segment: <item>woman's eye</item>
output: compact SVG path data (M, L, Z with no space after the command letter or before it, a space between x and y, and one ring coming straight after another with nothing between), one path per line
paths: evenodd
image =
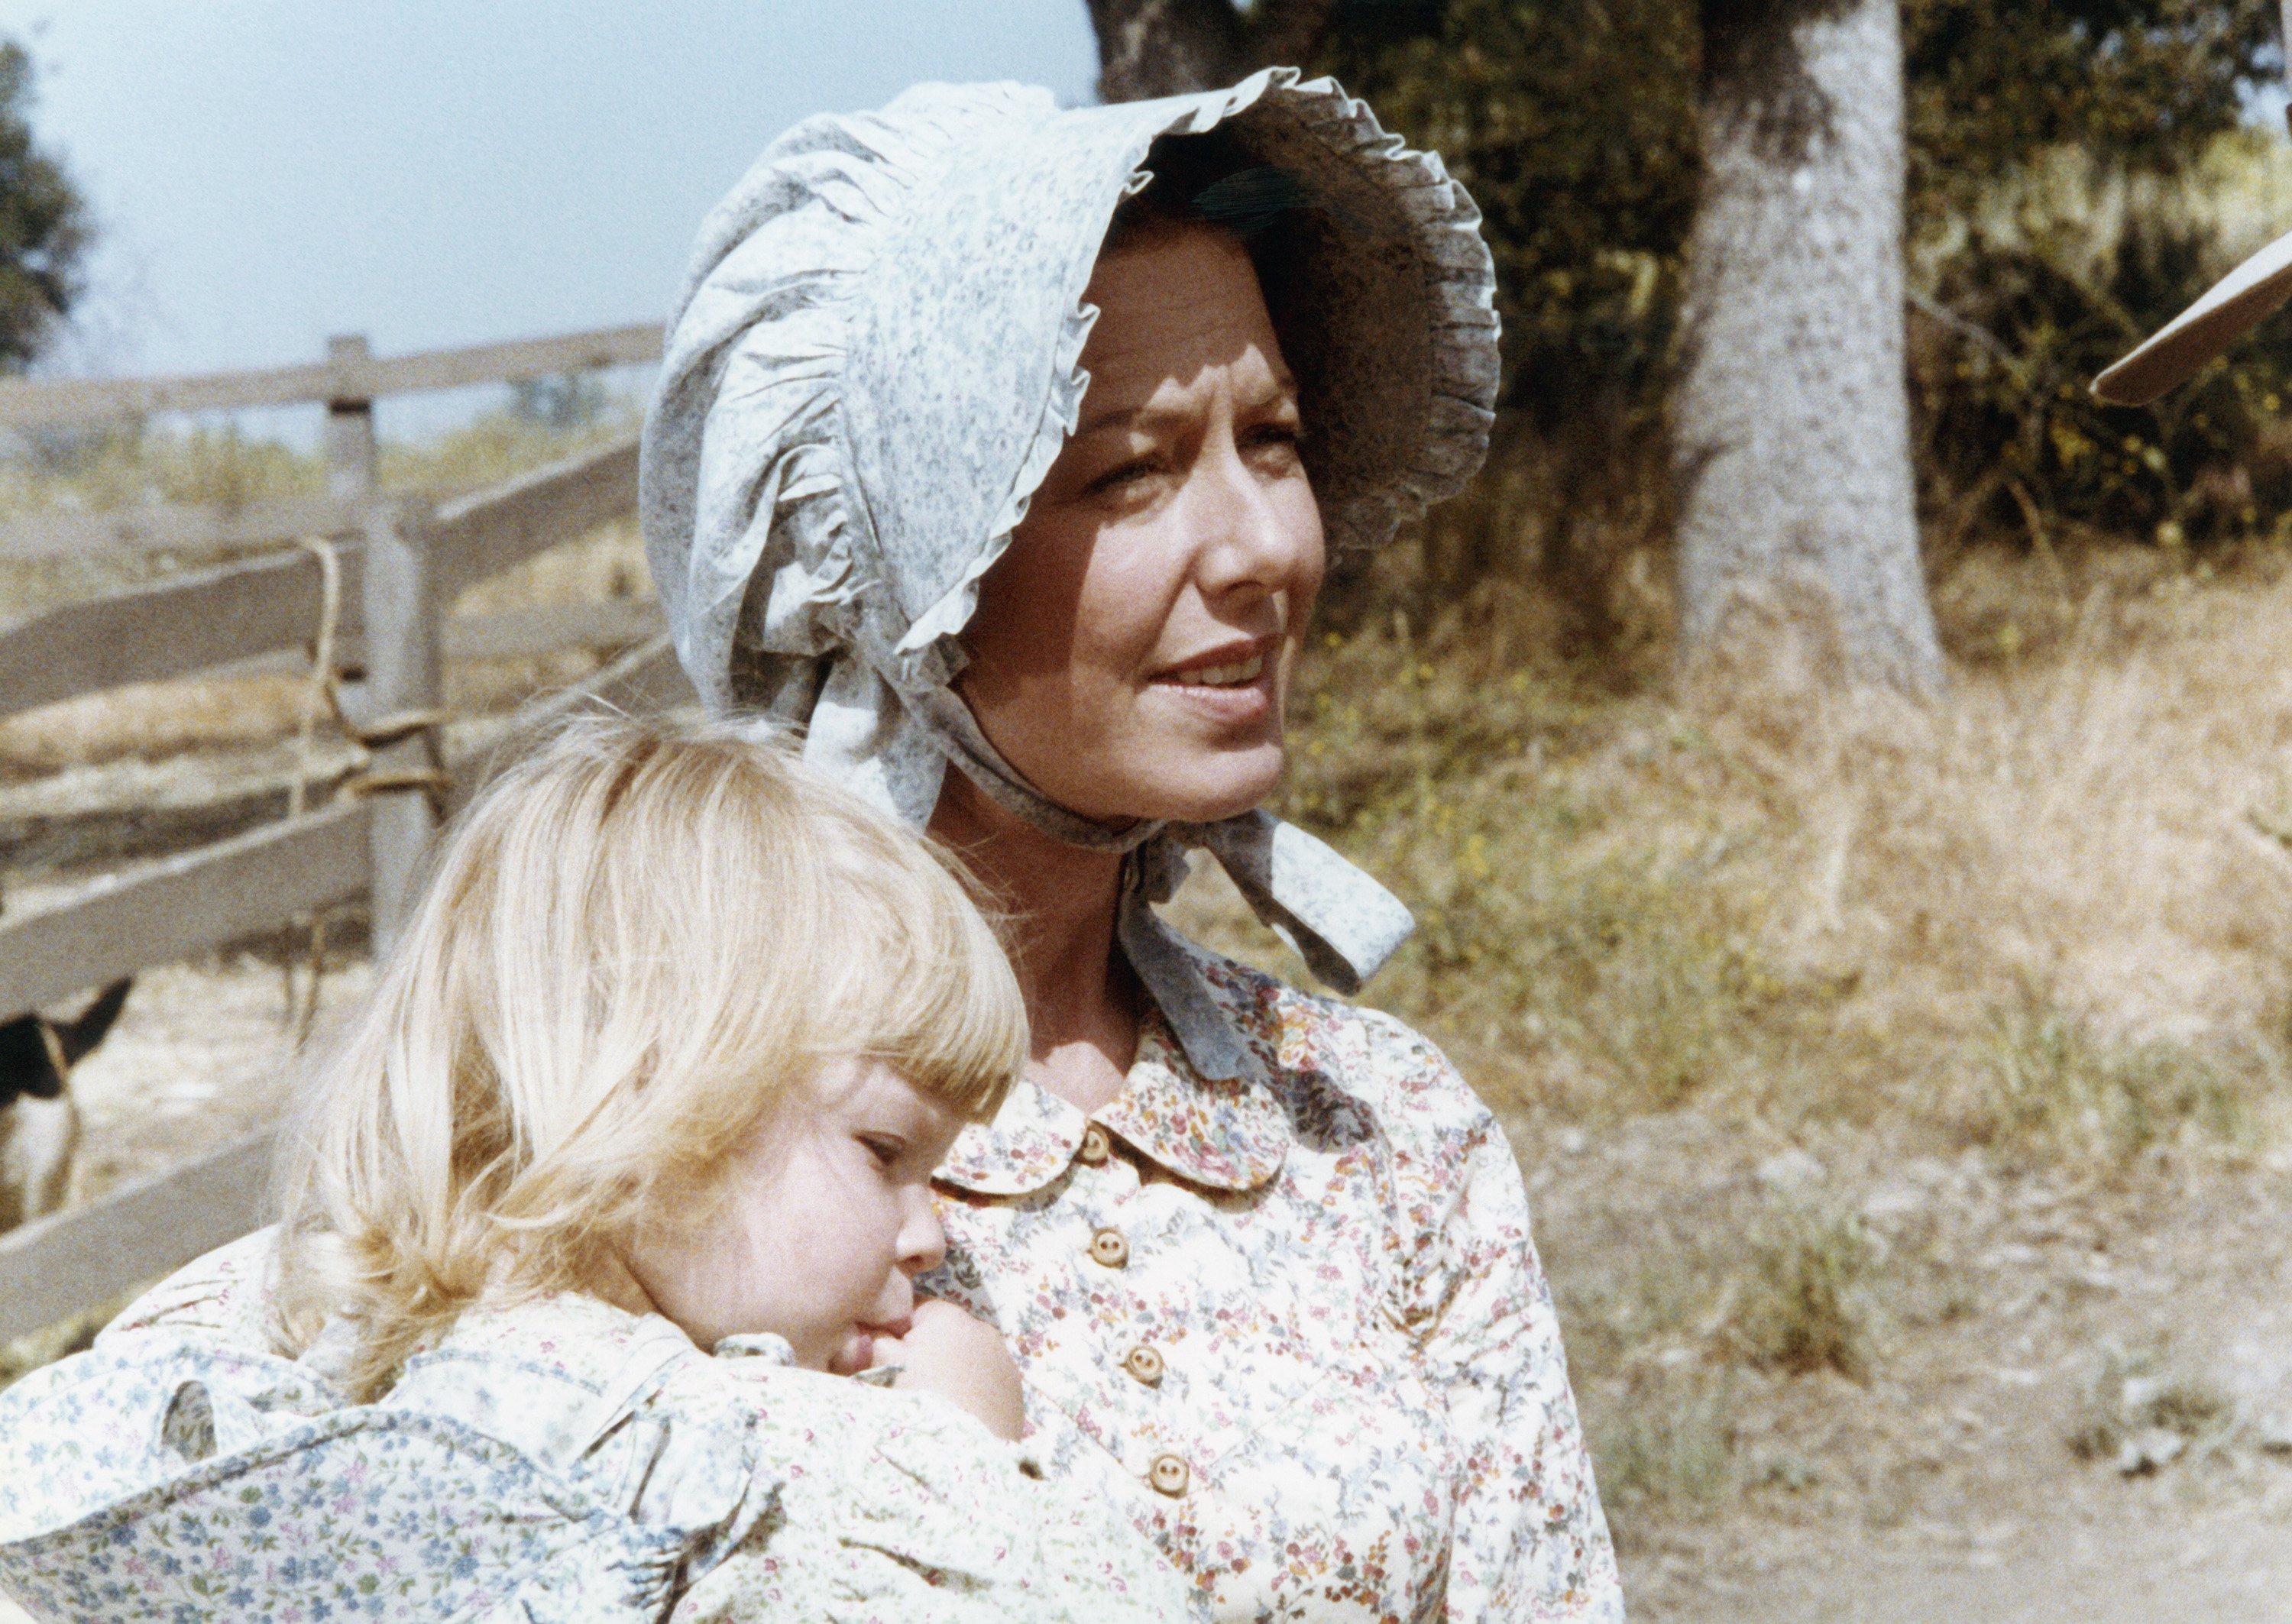
M904 1153L904 1146L897 1140L871 1135L861 1137L861 1142L874 1157L881 1167L888 1169L895 1165Z
M1089 494L1118 494L1160 472L1160 463L1153 458L1140 458L1120 464L1092 479L1085 488Z
M1299 446L1302 436L1298 427L1287 424L1266 424L1250 430L1245 438L1245 442L1251 449L1270 450L1284 454L1294 454Z

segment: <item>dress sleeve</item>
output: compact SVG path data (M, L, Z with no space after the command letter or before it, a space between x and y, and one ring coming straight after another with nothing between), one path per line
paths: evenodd
M1397 1133L1399 1226L1414 1240L1402 1282L1401 1317L1418 1332L1428 1376L1445 1391L1457 1461L1456 1508L1445 1617L1452 1620L1622 1620L1624 1612L1618 1571L1568 1375L1553 1295L1533 1244L1523 1180L1499 1125L1450 1065L1429 1044L1401 1028L1409 1053L1400 1112L1416 1130Z

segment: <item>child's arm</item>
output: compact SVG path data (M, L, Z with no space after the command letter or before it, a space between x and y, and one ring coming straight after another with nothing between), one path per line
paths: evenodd
M877 1339L873 1364L902 1367L893 1385L900 1389L933 1393L969 1411L999 1436L1016 1441L1024 1428L1020 1372L998 1331L949 1303L925 1298L916 1305L908 1334L898 1339Z

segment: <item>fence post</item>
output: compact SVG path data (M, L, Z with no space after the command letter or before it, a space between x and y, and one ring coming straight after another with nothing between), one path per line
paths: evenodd
M442 766L433 720L440 699L440 655L433 564L418 511L409 505L377 500L370 506L363 539L362 597L367 643L366 701L370 727L380 730L369 770L378 780L405 773L415 784L375 794L370 826L372 948L377 959L390 950L416 903L423 864L436 829L431 792L418 780Z
M364 532L362 606L366 643L365 678L358 708L360 721L388 730L393 720L432 712L440 699L440 660L432 570L419 519L414 510L375 498L376 450L372 398L343 390L328 399L325 447L332 495L368 501ZM370 829L372 949L377 958L390 950L416 903L422 864L435 830L431 799L422 789L405 789L375 794ZM375 775L417 774L435 766L434 735L420 729L377 742L369 770ZM367 361L371 352L363 335L330 337L327 361L339 366Z
M358 500L370 494L375 483L375 444L371 398L338 394L327 401L325 449L330 495ZM370 359L368 342L363 335L335 336L327 340L328 364L341 366Z

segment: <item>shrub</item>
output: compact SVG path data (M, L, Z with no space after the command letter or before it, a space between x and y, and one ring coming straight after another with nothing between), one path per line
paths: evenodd
M2119 1162L2191 1131L2214 1142L2235 1143L2248 1137L2250 1126L2243 1096L2212 1057L2183 1045L2165 1041L2113 1044L2099 1041L2084 1024L2056 1011L2026 1007L1997 1012L1981 1057L1985 1084L1965 1122L1971 1137L2022 1159L2043 1153L2062 1155L2094 1154Z
M1874 1348L1874 1304L1869 1288L1876 1264L1874 1250L1860 1220L1852 1214L1831 1214L1811 1207L1788 1205L1778 1209L1755 1231L1749 1250L1750 1266L1739 1286L1724 1331L1735 1355L1752 1365L1800 1374L1828 1370L1858 1381L1868 1376Z

